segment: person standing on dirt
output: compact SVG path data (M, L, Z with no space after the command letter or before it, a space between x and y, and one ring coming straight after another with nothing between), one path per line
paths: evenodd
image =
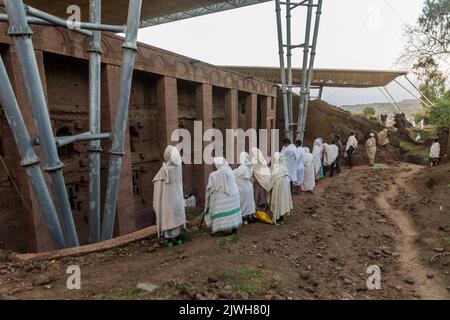
M287 168L289 177L293 185L297 180L297 163L298 153L296 145L292 144L290 139L287 138L283 140L283 147L281 151L281 153L283 156L285 160L285 164Z
M174 146L168 146L164 153L164 162L162 167L153 180L154 185L153 206L156 216L156 221L158 229L158 236L166 238L168 247L172 247L176 243L181 246L182 242L181 238L186 228L185 202L183 194L182 171L182 160L179 152Z
M274 224L284 224L284 216L290 213L293 208L292 196L291 194L289 177L288 176L288 171L284 162L284 156L280 153L276 152L274 155L274 162L271 169L272 180L273 186L271 194L270 209L272 213L272 219Z
M303 185L304 181L304 151L302 146L303 144L301 140L296 140L295 145L297 149L297 180L293 183L296 187L297 189L295 193L299 193L302 185Z
M369 137L366 142L366 147L367 155L369 160L369 164L372 166L374 166L377 149L377 144L374 133L370 133Z
M353 132L351 132L349 137L348 138L345 151L347 158L347 163L349 168L352 168L353 164L352 162L353 158L353 153L357 150L358 144L358 142Z
M334 144L338 147L338 156L335 162L335 169L338 174L340 174L342 169L341 168L341 161L343 154L343 146L340 135L336 134L334 137L334 140L331 142Z
M256 222L255 214L256 210L254 198L254 191L252 179L253 177L253 171L251 167L250 155L246 152L242 152L240 155L240 166L234 170L235 177L239 192L242 217L245 224Z
M440 144L438 139L436 137L433 141L432 145L430 149L430 155L429 153L430 162L430 166L432 167L436 166L439 162L440 154Z
M243 223L240 205L240 196L234 173L226 161L223 157L216 157L213 161L217 170L212 172L209 176L205 199L205 213L204 220L207 227L211 229L211 234L219 236L236 233L238 229Z

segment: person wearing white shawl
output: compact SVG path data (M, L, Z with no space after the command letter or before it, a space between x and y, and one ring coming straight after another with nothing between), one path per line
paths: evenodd
M297 162L297 178L293 185L297 186L299 188L303 185L304 181L304 150L302 146L302 141L298 140L297 140L295 144L296 148L297 156L296 154Z
M334 144L330 144L324 143L323 146L323 166L326 167L330 167L330 177L333 177L334 172L335 168L335 163L337 158L339 154L339 148Z
M272 180L273 186L271 195L270 208L272 213L272 217L273 223L278 224L284 223L284 216L289 213L293 209L293 205L290 185L290 181L288 176L288 172L285 164L283 155L277 152L274 155L274 162L272 166Z
M272 188L271 173L270 169L267 165L267 163L261 151L254 147L251 151L251 163L253 171L254 183L254 195L255 205L260 208L269 209L269 202L270 192Z
M309 148L303 148L304 152L304 158L303 156L304 164L304 182L302 186L302 190L305 192L313 192L313 191L315 187L315 172L313 156L310 152Z
M430 149L429 157L430 159L430 163L432 167L437 165L439 161L440 155L440 144L438 139L433 139L433 141L432 145Z
M288 171L288 174L291 182L294 183L297 181L297 166L299 154L296 145L292 144L290 140L287 138L283 140L283 147L281 151L281 153L283 156L285 160L285 164Z
M375 163L375 159L377 150L377 141L376 141L374 133L371 132L366 142L366 150L369 161L369 163L372 167Z
M352 168L353 164L352 162L353 154L357 149L358 147L358 142L353 132L351 132L349 137L348 138L345 151L346 158L347 156L348 167Z
M173 238L177 240L178 244L182 243L180 238L186 227L186 221L182 177L182 161L179 151L174 147L169 145L164 152L164 162L162 167L153 179L154 186L153 201L153 206L156 216L156 220L158 231L158 236L163 237L169 240L169 246Z
M242 152L240 155L240 166L234 170L235 177L239 192L240 198L240 204L242 216L244 222L254 222L256 218L254 218L256 211L254 197L254 192L252 179L253 175L253 171L251 167L250 157L247 152Z
M209 176L205 201L205 220L207 227L211 229L211 233L214 235L228 234L236 231L242 224L242 217L240 205L240 197L234 174L227 162L223 157L216 157L213 161L217 170L212 172Z
M323 177L322 158L322 151L323 139L321 138L317 138L314 142L313 151L312 153L313 157L315 173L315 179L318 180Z

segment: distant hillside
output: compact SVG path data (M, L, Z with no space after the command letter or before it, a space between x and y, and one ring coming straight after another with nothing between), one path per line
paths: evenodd
M366 107L373 107L377 111L377 115L385 114L392 115L396 114L396 109L392 105L388 103L374 103L370 104L366 104L348 105L339 106L343 109L349 111L353 114L358 114L362 113L363 109ZM405 113L407 118L411 118L414 114L422 109L422 106L419 100L411 99L413 100L404 100L397 103L402 111Z

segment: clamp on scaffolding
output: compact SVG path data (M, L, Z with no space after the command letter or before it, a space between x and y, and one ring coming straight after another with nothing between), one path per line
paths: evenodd
M295 3L288 0L284 2L277 0L275 2L276 6L277 26L280 67L281 85L281 89L283 96L283 105L285 129L286 138L293 139L294 129L296 129L296 138L303 141L304 137L310 97L311 84L313 79L313 73L319 30L322 5L323 0L303 0ZM303 58L302 73L300 91L300 99L297 122L294 122L293 101L293 86L292 67L292 50L297 48L303 48ZM292 45L292 10L304 6L307 10L305 40L303 44L297 45ZM281 5L286 5L286 43L284 43L282 18L281 15ZM314 7L316 11L313 34L311 40L311 33ZM285 65L285 55L284 48L286 48L287 69Z

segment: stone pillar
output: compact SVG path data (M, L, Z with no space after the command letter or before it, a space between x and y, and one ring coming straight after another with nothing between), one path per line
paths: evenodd
M251 93L246 98L246 103L245 101L246 109L245 117L246 123L246 130L252 128L257 129L257 94Z
M177 79L172 77L164 76L157 81L156 89L157 107L159 116L160 148L161 160L165 149L169 144L176 145L176 142L171 142L171 133L178 128L178 102L177 83Z
M14 140L11 140L11 146L5 146L5 149L13 150L14 158L9 169L16 179L21 193L27 204L31 208L32 212L27 212L26 208L19 210L21 215L25 215L23 222L25 225L26 234L18 234L17 237L26 237L26 242L29 250L35 252L41 252L53 250L53 242L51 238L34 195L25 170L20 167L20 157ZM31 138L37 138L37 133L30 106L28 100L26 89L23 83L20 67L15 48L12 46L7 49L4 57L4 61L9 75L10 80L15 91L17 100L21 109L22 114ZM47 97L45 70L42 51L35 51L38 65L45 95ZM39 148L35 148L36 152L39 158ZM23 206L20 202L17 206Z
M227 91L225 97L225 129L238 129L239 125L239 121L238 98L238 89L231 89ZM233 157L229 159L226 157L229 162L233 165L237 164L237 154L236 156L237 148L237 143L238 142L234 141L234 146ZM224 142L225 151L225 155L227 155L227 145L232 142L227 140L229 139L226 135Z
M130 233L136 230L136 218L134 204L131 155L129 130L126 130L126 136L124 149L125 153L123 160L120 181L120 187L116 215L114 236L122 235ZM113 65L106 65L104 74L102 78L103 83L102 102L103 109L102 112L102 132L111 132L113 127L117 110L117 102L120 83L119 83L121 68ZM107 146L106 142L103 147L107 152L110 148L110 142ZM128 129L128 120L127 127Z
M198 121L202 121L202 135L201 139L203 148L201 157L202 159L202 164L194 164L195 171L194 172L195 190L199 206L203 206L205 199L205 192L209 175L213 169L212 165L205 164L203 160L203 150L210 142L203 142L203 135L205 131L212 128L213 124L213 101L212 86L208 84L201 84L197 86L196 93L197 115Z

